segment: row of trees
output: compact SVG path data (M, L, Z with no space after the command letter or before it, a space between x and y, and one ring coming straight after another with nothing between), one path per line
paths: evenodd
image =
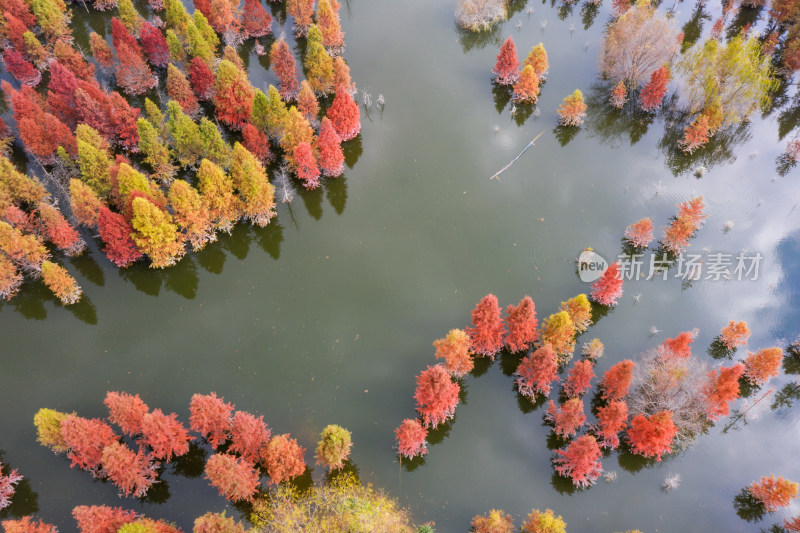
M426 441L429 429L435 428L453 418L461 390L458 380L473 370L475 357L482 356L492 360L504 349L514 353L533 351L523 358L517 370L517 384L521 393L533 398L537 392L547 395L551 383L558 380L559 363L570 360L575 347L575 336L587 329L592 322L591 303L584 293L561 304L561 310L547 318L539 325L533 300L527 295L516 305L507 305L504 317L496 296L489 294L480 301L472 312L472 325L464 330L452 329L445 338L434 341L436 359L443 359L443 363L428 367L417 376L415 398L420 419L405 419L395 431L399 455L409 458L424 455L427 451ZM607 302L601 305L613 305L621 293L621 280L616 269L611 269L593 285L594 300ZM583 351L589 362L602 356L603 346L598 338L584 345ZM579 370L568 380L571 393L579 394L588 383Z
M664 227L661 245L672 254L680 254L688 248L690 239L694 237L699 228L703 225L707 216L705 212L705 205L702 195L681 203L677 204L677 214L671 220L669 225ZM653 239L653 224L651 218L644 218L626 227L624 237L628 244L635 249L640 250L648 247Z
M235 410L233 405L212 393L207 395L196 394L191 398L189 428L182 424L175 413L167 415L159 409L150 410L139 396L109 391L104 402L109 411L108 421L86 418L45 408L39 410L34 417L39 442L58 454L65 453L73 465L88 471L95 477L109 480L118 488L121 496L142 498L158 481L158 470L161 465L173 461L189 452L190 445L196 438L190 430L200 435L215 453L210 456L205 467L205 476L221 495L233 502L253 500L258 491L262 474L268 475L270 484L275 485L303 474L306 470L305 449L287 434L273 435L261 416L257 417L245 411ZM349 455L352 444L350 432L339 426L329 425L322 431L316 451L316 463L331 471L342 468Z
M150 8L164 17L166 31L159 15L145 21L130 0L94 1L96 10L118 9L111 21L111 44L94 32L89 39L97 67L70 44L69 10L57 0L43 0L32 12L27 3L6 1L2 7L8 69L23 84L18 90L5 81L2 86L16 122L16 135L30 156L49 169L44 173L64 206L68 202L75 220L102 239L104 252L117 266L125 267L147 255L153 268L173 266L190 248L198 251L241 219L264 227L275 214L275 191L264 168L278 153L307 190L318 187L320 176L341 176L345 163L341 144L360 132L360 113L353 97L355 87L341 53L344 45L336 0L321 0L315 12L313 2L290 2L287 6L298 33L307 36L303 66L308 78L299 83L294 56L283 38L274 43L270 54L280 90L271 85L266 93L252 87L234 46L249 37L260 37L270 32L271 17L257 0L247 1L243 13L232 3L200 1L191 17L179 1L150 2ZM78 301L81 289L64 268L50 260L47 242L66 255L77 255L86 245L58 208L56 201L36 179L20 174L4 155L0 158L0 297L11 299L18 290L24 275L41 278L66 305ZM103 90L96 76L102 71L113 71L118 88L130 97L150 92L162 78L169 98L164 108L145 97L143 110L130 105L120 92ZM241 134L241 142L228 143L215 123L200 112L203 100L213 105L216 121ZM50 71L45 96L33 90L41 75L16 75L31 68ZM7 149L15 133L0 121L0 137ZM321 101L332 97L323 116ZM186 179L176 179L176 173L190 171ZM220 58L221 37L227 43Z
M576 486L588 487L601 476L603 449L617 449L624 442L632 453L658 461L675 450L685 448L714 422L729 415L731 403L741 396L741 387L760 387L780 373L783 351L776 346L748 353L739 363L713 368L693 356L691 347L698 330L683 332L641 355L638 361L627 359L614 363L597 382L597 394L592 403L595 422L589 424L584 399L592 389L595 378L594 364L604 351L602 341L594 339L583 346L583 358L566 367L575 347L575 336L592 324L592 307L585 294L562 303L560 311L538 324L533 300L526 296L517 306L509 305L503 318L496 296L488 294L473 310L471 328L451 330L445 338L435 341L436 357L444 360L443 364L432 365L418 375L415 397L420 419L405 419L396 431L399 455L409 459L426 454L428 432L453 418L461 390L459 380L472 371L476 356L495 358L500 351L526 352L515 373L515 384L519 394L535 402L548 397L554 385L560 385L560 402L549 401L545 419L552 427L555 435L566 442L565 447L556 450L553 462L558 473L571 479ZM750 332L745 322L730 321L715 339L730 355L749 338ZM594 286L598 292L621 283L615 263ZM701 198L680 205L685 214L702 215L704 207ZM478 519L479 524L502 520L497 512ZM565 370L563 381L558 375Z

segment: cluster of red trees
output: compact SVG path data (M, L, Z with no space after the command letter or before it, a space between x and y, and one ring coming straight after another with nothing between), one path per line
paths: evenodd
M434 428L452 418L459 401L460 385L457 380L472 370L475 356L494 357L503 349L513 352L527 351L515 373L515 384L520 394L535 401L537 393L547 398L555 382L560 384L562 402L549 401L545 418L553 427L554 434L569 441L553 458L556 471L570 478L578 486L590 486L602 472L602 448L617 449L624 438L633 453L657 460L672 452L681 431L694 432L699 418L701 426L727 416L732 402L740 397L740 379L746 379L760 385L779 372L783 353L778 347L749 353L744 362L709 370L701 364L692 364L691 346L699 331L686 331L666 340L642 358L641 369L629 358L613 364L599 379L594 423L588 423L583 397L591 390L600 341L595 338L584 351L584 358L572 363L562 381L559 376L562 365L571 359L575 335L591 325L591 307L585 294L561 303L561 311L550 316L538 327L533 301L527 296L516 306L508 306L504 318L497 298L490 293L478 303L472 313L472 327L451 330L445 338L435 341L436 357L444 359L444 364L430 366L417 377L416 402L420 419L405 419L395 432L398 454L410 459L427 454L427 429ZM718 338L733 346L746 343L749 332L744 322L731 321ZM696 224L704 219L702 198L698 198L679 205L679 216L689 218ZM610 268L611 275L597 287L604 295L616 294L618 275Z
M153 520L134 511L118 507L100 506L78 506L73 509L72 514L77 526L79 533L104 533L120 531L126 525L125 531L161 533L181 533L181 529L174 525L163 520ZM197 518L194 523L193 532L198 533L227 532L232 533L245 533L244 525L223 513L215 513L209 512ZM57 533L57 527L27 516L20 520L6 520L0 523L7 533Z
M517 102L529 104L533 104L537 102L540 91L540 83L545 79L549 66L547 55L542 43L532 48L524 62L520 65L513 37L509 36L502 46L496 59L496 64L492 71L494 81L499 85L513 87L512 98Z
M676 215L671 221L669 225L663 228L662 244L666 250L674 254L681 254L689 245L689 241L703 224L707 215L705 213L705 205L702 195L677 205L678 210ZM637 249L646 248L653 241L653 224L650 218L643 218L627 227L624 234L625 238L630 245Z
M208 459L205 470L206 478L229 501L250 501L257 492L262 474L266 472L272 485L299 476L306 470L305 449L287 434L273 436L262 418L237 409L214 394L193 396L190 403L190 424L188 428L179 421L175 413L165 414L159 409L151 410L137 395L109 391L104 402L109 411L108 422L100 419L90 419L42 408L34 418L39 441L57 453L66 453L73 465L86 470L96 477L109 479L124 496L143 497L158 480L157 468L187 453L191 442L196 439L190 430L202 436L214 451L226 444L225 451L217 451ZM332 469L340 467L350 453L349 432L337 426L329 426L323 434L318 451L318 462ZM111 425L118 426L118 434Z
M247 0L242 11L229 2L197 0L193 16L176 0L150 2L153 14L150 21L128 1L121 1L111 23L111 41L91 32L90 49L100 70L113 72L118 90L105 90L95 76L97 67L72 46L69 12L60 0L43 0L33 5L7 0L0 8L9 45L3 52L4 64L22 85L18 90L6 81L1 85L15 117L16 132L0 122L0 139L6 148L16 136L28 153L69 186L68 199L77 222L101 238L107 258L122 268L146 256L157 269L173 265L185 254L187 243L196 251L244 218L262 227L275 215L274 189L264 167L278 151L307 189L318 188L320 176L337 177L344 169L343 143L360 132L360 115L348 66L341 55L344 45L337 0L321 0L315 12L314 2L296 2L286 8L306 39L303 69L308 78L299 84L294 56L282 38L274 44L272 65L282 91L255 90L234 47L246 39L269 35L272 18L259 0ZM0 297L13 298L25 274L41 278L66 305L80 299L80 289L64 268L50 262L45 242L70 256L86 247L76 230L64 218L47 192L35 179L23 176L2 156L0 178L4 192L0 201ZM145 95L163 75L170 100L164 109L146 97L142 109L130 105L124 96ZM200 101L211 102L218 122L243 135L230 147L213 121L201 115ZM197 173L193 183L174 177L181 168ZM46 91L34 92L44 70L50 70ZM118 2L95 0L97 10L112 9ZM333 98L321 118L319 98Z

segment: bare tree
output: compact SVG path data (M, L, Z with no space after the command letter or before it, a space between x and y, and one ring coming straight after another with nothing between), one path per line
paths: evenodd
M623 80L630 88L635 88L649 80L651 73L670 61L679 50L678 29L674 21L656 13L648 0L636 4L610 25L603 41L600 56L600 70L615 84Z
M487 30L494 23L506 19L507 13L506 9L507 5L507 0L458 0L455 14L456 20L460 27L474 31L480 31Z

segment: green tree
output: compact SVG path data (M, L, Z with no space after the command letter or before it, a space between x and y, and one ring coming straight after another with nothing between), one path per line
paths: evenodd
M212 162L207 159L203 159L197 172L198 185L203 203L209 211L209 216L215 227L229 233L236 222L241 216L241 202L235 195L231 178L225 172Z
M219 166L226 169L230 167L231 163L231 148L223 139L220 131L215 124L206 117L202 117L199 127L199 132L202 152L203 156L212 161Z
M143 161L152 168L155 177L160 181L165 183L170 181L174 176L176 169L170 160L169 148L162 142L158 132L151 123L141 117L137 122L139 138L139 150L145 156Z
M171 141L171 145L174 151L175 156L181 166L190 167L196 165L202 152L202 143L198 125L187 115L182 110L180 106L177 102L171 101L167 103L167 125Z
M304 61L305 72L309 83L314 91L324 94L328 94L334 89L333 85L334 75L333 60L324 47L322 41L322 34L317 25L311 25L307 38L307 46Z
M194 22L190 21L187 26L186 38L188 47L189 55L192 57L200 57L209 62L213 61L214 52L211 46L206 40L202 33L197 27Z
M165 20L168 27L173 30L178 35L186 36L188 25L192 20L182 3L181 0L164 0L165 14Z
M196 9L193 15L193 20L196 27L205 40L207 44L211 47L212 51L217 51L220 45L220 41L216 33L202 12Z
M171 185L168 196L175 220L179 226L185 233L186 238L191 245L194 251L201 250L207 243L217 239L211 223L210 214L207 207L203 202L197 190L183 180L177 180Z
M131 223L134 230L132 237L139 249L151 258L151 268L163 268L174 265L185 253L185 248L182 241L182 236L178 231L177 225L173 224L170 215L145 198L137 197L132 201L133 215Z
M274 187L270 184L265 170L260 161L237 141L234 146L231 162L231 177L234 185L238 192L243 204L243 214L253 223L264 228L275 214Z
M139 35L143 19L133 4L132 0L117 0L117 6L119 18L128 30L135 36Z
M186 54L182 43L173 29L170 28L166 30L166 39L171 61L176 62L183 62L186 58Z
M255 91L251 115L251 123L258 129L265 132L268 136L274 138L280 138L283 126L287 113L286 106L281 98L279 91L273 85L269 85L268 94L264 94L260 89L256 89Z
M81 179L101 198L107 197L111 189L111 183L109 173L109 168L111 164L111 160L106 149L107 144L97 131L84 124L80 124L76 129L78 152L78 162L81 174Z
M746 38L739 34L725 44L713 39L698 44L684 54L677 65L676 70L682 78L683 85L682 96L687 103L690 113L699 113L714 106L715 102L722 107L722 124L732 124L743 121L760 106L764 106L770 102L770 93L777 88L778 82L773 76L770 58L763 55L760 41L756 35Z

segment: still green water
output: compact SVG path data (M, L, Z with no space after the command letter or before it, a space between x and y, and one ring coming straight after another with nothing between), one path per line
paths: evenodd
M362 136L347 147L350 167L343 177L278 207L278 217L265 230L240 224L232 234L162 273L139 264L120 273L97 250L65 264L85 290L82 303L64 309L39 283L28 283L14 301L0 305L0 445L2 460L26 476L25 496L3 515L29 512L72 532L71 507L81 504L123 505L189 529L196 515L226 509L226 503L206 481L165 471L158 503L118 499L113 485L95 480L36 443L32 417L41 406L101 418L107 389L138 393L150 407L176 412L187 423L190 395L214 391L240 408L263 416L275 433L291 432L306 448L309 463L320 431L331 422L353 431L353 459L362 479L383 488L413 510L416 522L435 520L438 532L467 531L472 516L499 507L520 519L534 508L551 508L564 517L571 533L603 531L757 531L796 513L798 506L751 525L737 516L732 503L737 492L761 476L774 473L800 481L798 408L769 409L723 434L724 420L688 450L647 466L615 453L603 459L604 469L618 472L618 481L575 492L554 476L543 413L517 401L508 357L466 380L466 396L448 430L439 432L423 464L408 470L393 452L395 426L414 413L414 376L434 361L432 342L452 328L468 326L470 310L485 293L494 292L504 306L531 295L541 319L558 309L559 303L589 288L577 278L573 259L588 245L607 258L616 256L625 225L649 215L660 229L675 212L675 203L704 194L710 216L689 250L758 251L764 256L758 281L700 281L682 288L680 279L628 282L621 302L579 339L579 344L597 336L607 345L596 374L686 329L700 328L694 353L712 362L705 349L728 320L746 320L753 332L751 350L793 340L800 332L798 268L800 248L797 171L777 178L774 161L785 145L786 119L780 111L756 120L734 141L720 144L712 156L685 160L663 148L664 121L623 120L603 106L596 64L599 42L611 6L603 5L590 25L582 3L567 13L556 4L514 2L519 11L494 34L481 40L457 31L452 0L343 1L346 58L358 87L386 97L385 109L362 113ZM488 76L501 41L513 33L521 56L542 40L552 65L539 102L541 116L511 117L509 104L499 112ZM588 122L569 140L554 128L560 101L578 87L590 102ZM264 60L251 51L247 62L254 86L275 81ZM487 180L541 131L544 135L498 182ZM681 487L666 494L660 486L669 472L682 475ZM101 30L110 18L92 16L77 33ZM681 24L696 14L694 4L676 4ZM710 169L702 179L682 171L702 163ZM705 33L718 15L718 5L708 5ZM774 382L779 390L797 377L783 376ZM79 28L86 15L74 8Z

